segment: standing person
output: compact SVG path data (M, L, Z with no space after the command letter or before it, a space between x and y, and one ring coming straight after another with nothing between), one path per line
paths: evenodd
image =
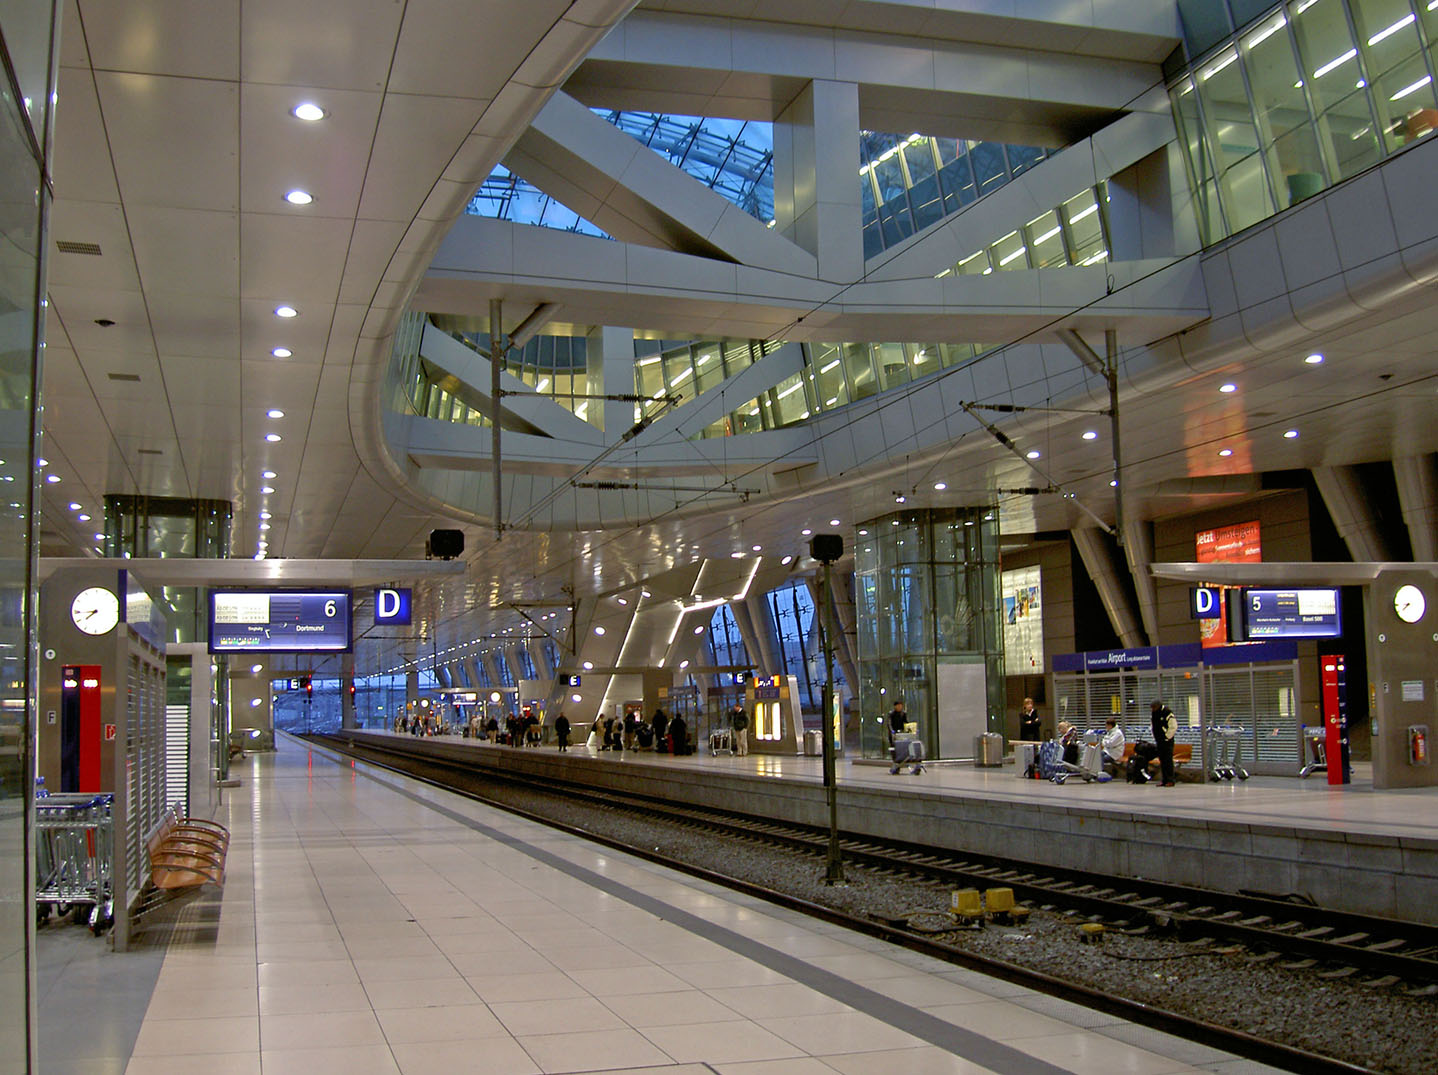
M602 715L598 715L593 722L585 745L589 753L596 754L600 751L602 745L601 740L601 736L603 724L603 719Z
M1026 696L1023 700L1023 705L1019 717L1019 734L1018 738L1022 741L1029 741L1036 742L1040 740L1041 733L1040 729L1041 725L1040 717L1036 709L1032 698Z
M676 714L668 723L668 734L670 739L672 753L678 757L688 753L687 744L687 725L681 714Z
M665 739L668 728L668 719L661 708L656 707L652 720L654 739L654 749L656 753L668 752Z
M739 756L746 756L748 752L748 741L747 732L749 721L748 715L742 704L736 704L731 712L731 726L734 738L734 755Z
M1161 787L1174 787L1173 753L1177 730L1177 723L1175 715L1161 700L1156 700L1151 703L1151 725L1160 763L1161 775Z
M894 702L893 707L888 717L888 723L891 745L896 734L903 732L908 721L904 700L900 698Z
M611 716L605 719L603 727L603 744L601 748L603 750L617 749L619 745L615 730L615 718Z
M631 708L626 713L623 720L623 750L633 752L635 743L635 734L639 721L636 712Z
M564 713L560 712L557 716L554 725L559 752L567 752L569 744L570 723Z

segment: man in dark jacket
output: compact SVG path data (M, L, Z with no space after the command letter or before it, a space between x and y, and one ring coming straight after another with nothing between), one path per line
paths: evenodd
M905 726L908 722L904 700L900 698L894 702L893 707L888 717L888 722L891 744L895 735L904 731Z
M682 716L677 713L668 723L668 733L671 744L672 753L678 757L688 753L687 742L687 725Z
M570 723L562 711L556 718L554 726L560 752L567 752L569 744Z
M652 725L654 737L654 749L656 753L668 752L665 741L668 727L668 719L661 708L656 708L652 720Z
M1160 763L1161 775L1161 787L1174 787L1173 755L1177 729L1177 721L1172 711L1160 700L1156 700L1151 703L1151 725Z
M748 754L748 731L749 719L747 713L742 704L735 704L730 715L730 721L734 739L733 744L733 753L737 756L744 756Z

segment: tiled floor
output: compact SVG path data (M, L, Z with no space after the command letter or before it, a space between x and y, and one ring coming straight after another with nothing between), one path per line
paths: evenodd
M1030 802L1126 813L1161 812L1167 817L1226 821L1239 824L1338 831L1431 840L1438 836L1438 789L1422 788L1374 791L1369 764L1356 764L1352 785L1330 787L1323 772L1306 778L1263 776L1223 783L1181 782L1174 789L1114 781L1104 784L1067 783L1061 787L1048 782L1018 779L1014 765L981 769L969 764L929 764L923 774L890 776L885 765L863 764L846 757L838 762L840 783L883 787L897 792L920 791L980 796L987 800ZM821 758L754 753L742 758L701 753L679 758L640 752L622 755L623 764L693 767L775 776L782 779L821 780ZM471 740L448 738L439 741L486 750L508 750ZM595 760L581 748L568 754L575 765ZM617 762L621 756L603 752L596 760Z
M519 820L391 774L370 772L283 739L278 756L250 759L227 809L233 837L217 928L186 933L167 950L131 1056L72 1063L41 1056L44 1072L346 1075L393 1073L661 1072L676 1075L818 1075L825 1073L1112 1072L1255 1071L1256 1065L825 925ZM141 952L102 959L113 990L128 990L127 962ZM66 1010L53 990L45 1012Z

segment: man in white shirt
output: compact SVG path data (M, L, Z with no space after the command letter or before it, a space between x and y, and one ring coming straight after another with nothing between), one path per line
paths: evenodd
M1106 730L1101 739L1102 755L1105 766L1109 763L1117 767L1121 764L1125 741L1124 732L1118 727L1116 718L1111 717L1106 719Z

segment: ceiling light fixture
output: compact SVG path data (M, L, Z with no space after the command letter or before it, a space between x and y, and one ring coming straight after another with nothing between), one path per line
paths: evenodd
M1233 455L1233 450L1226 448L1220 450L1217 454L1221 457L1227 458Z
M77 516L78 521L84 522L89 521L92 517L88 514L83 513Z
M285 416L285 412L277 408L273 408L267 411L267 417L271 419L280 419Z
M263 495L270 495L275 493L275 489L270 486L262 486L259 492Z
M933 490L941 492L947 490L947 483L940 481L933 484Z
M1030 460L1035 460L1041 457L1041 453L1037 450L1031 450L1026 453L1026 458Z
M1237 385L1233 383L1226 383L1220 386L1219 391L1225 394L1230 394L1237 391Z
M837 527L841 525L841 520L837 518L830 519L830 526Z
M1324 355L1320 353L1314 352L1305 357L1304 362L1310 365L1316 365L1321 364L1324 360Z
M1290 429L1285 431L1283 435L1285 439L1296 439L1299 435L1299 431L1295 429Z
M269 480L277 479L277 473L271 470L266 470L262 472L262 478Z
M82 505L76 502L71 502L68 506L71 511L77 511L81 509Z
M274 347L271 352L272 356L280 359L291 357L293 353L289 348L283 347Z
M272 513L265 511L261 511L258 517L262 520L268 520L272 518Z
M299 189L295 189L287 192L284 196L284 200L293 205L300 206L308 205L313 203L314 199L312 195L306 191Z
M59 483L62 479L57 474L51 474L46 476L45 481L51 484Z
M787 566L793 562L794 557L792 555L788 555L783 557L781 561L781 566Z
M1098 433L1092 430L1087 430L1082 435L1082 439L1086 441L1092 441L1097 439Z
M801 530L801 536L810 536L813 532L811 528L805 528Z
M274 443L279 443L282 439L282 435L275 433L268 433L265 438L267 442Z
M293 318L298 315L298 311L293 307L286 305L280 305L274 309L274 314L281 318Z
M328 113L320 106L311 102L303 102L291 110L291 114L302 121L314 122L326 117Z

